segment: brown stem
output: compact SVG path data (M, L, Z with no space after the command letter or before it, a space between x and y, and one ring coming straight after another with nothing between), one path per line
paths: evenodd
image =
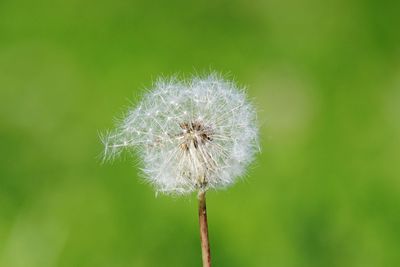
M203 267L210 267L211 265L211 259L209 242L208 235L208 226L207 221L206 202L205 193L204 191L200 191L198 195L199 205L199 215L200 233L201 243L202 255Z

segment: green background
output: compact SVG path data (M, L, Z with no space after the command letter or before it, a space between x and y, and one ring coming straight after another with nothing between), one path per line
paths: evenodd
M216 70L246 86L259 112L262 152L250 169L246 178L229 190L208 193L209 228L214 266L246 266L303 267L322 266L359 267L400 266L400 2L343 0L333 1L160 1L0 0L0 267L97 266L201 266L196 196L174 198L155 195L154 191L137 177L138 167L129 155L113 163L101 164L99 157L102 151L98 133L113 128L114 120L160 75L203 73Z

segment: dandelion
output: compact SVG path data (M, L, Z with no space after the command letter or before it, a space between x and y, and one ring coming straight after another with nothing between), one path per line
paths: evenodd
M159 79L134 109L130 110L115 131L106 136L103 140L105 148L105 159L113 158L124 150L135 150L142 163L142 171L146 180L154 186L157 192L175 195L182 195L198 191L200 226L204 266L210 266L210 259L205 198L206 190L226 188L231 185L244 174L246 168L253 159L255 154L258 150L258 130L256 120L256 112L247 99L244 90L238 87L232 82L225 80L217 74L211 74L205 77L194 77L190 80L180 81L174 78L170 79Z

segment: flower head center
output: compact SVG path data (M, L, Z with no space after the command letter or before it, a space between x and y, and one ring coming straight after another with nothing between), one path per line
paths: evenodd
M194 121L190 122L184 122L179 124L179 125L182 130L181 134L178 135L183 138L183 141L180 146L182 150L187 151L192 147L196 149L210 141L212 141L212 129L209 127L205 126L202 122L198 121Z

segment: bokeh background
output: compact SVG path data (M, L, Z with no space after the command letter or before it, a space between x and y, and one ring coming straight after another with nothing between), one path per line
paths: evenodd
M154 191L137 177L138 168L129 156L103 166L98 158L103 149L97 134L113 127L115 117L122 115L135 99L160 75L203 73L216 70L248 87L248 93L259 110L262 152L244 180L228 190L208 193L208 206L212 254L215 266L246 266L305 267L322 266L359 267L400 266L400 1L347 0L327 1L304 0L270 1L183 1L1 0L0 8L0 267L97 266L201 266L196 197L173 198L162 196L155 197Z

